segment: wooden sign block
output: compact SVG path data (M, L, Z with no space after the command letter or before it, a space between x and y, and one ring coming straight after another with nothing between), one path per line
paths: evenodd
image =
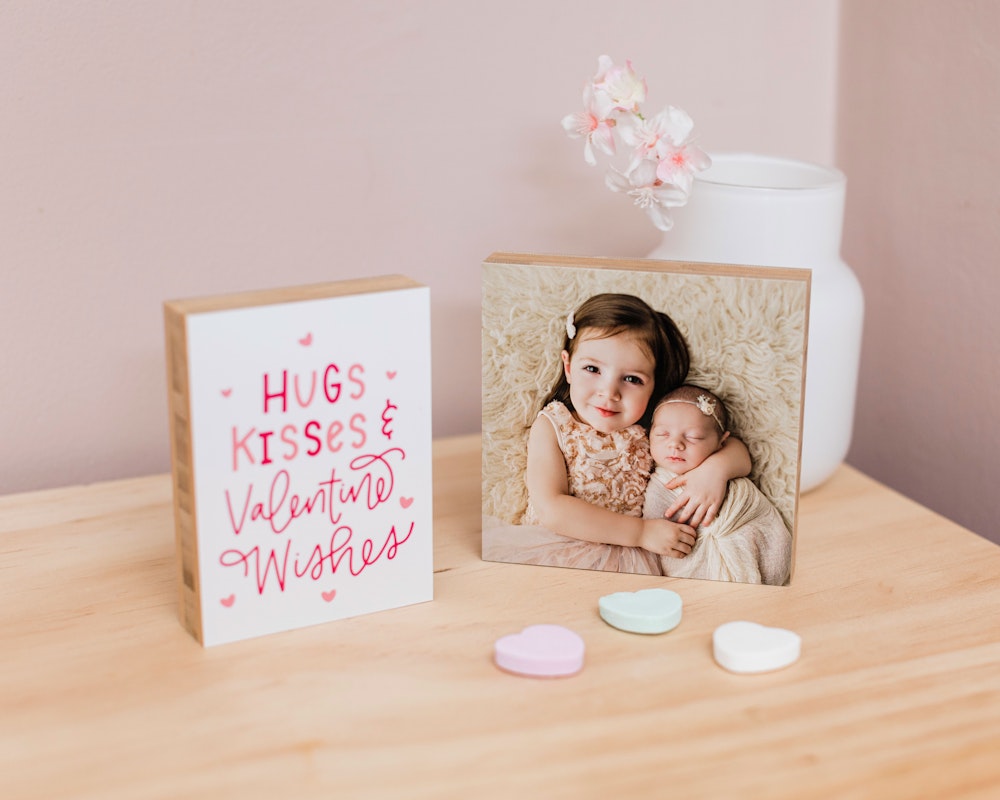
M403 276L388 277L169 302L164 305L181 621L203 645L213 645L429 600L433 593L429 289Z

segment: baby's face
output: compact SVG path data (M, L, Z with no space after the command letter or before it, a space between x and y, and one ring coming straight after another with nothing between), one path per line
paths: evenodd
M674 402L661 405L654 415L650 432L651 453L656 464L677 474L683 474L701 464L706 458L719 449L724 438L714 418L704 414L694 405L682 402Z

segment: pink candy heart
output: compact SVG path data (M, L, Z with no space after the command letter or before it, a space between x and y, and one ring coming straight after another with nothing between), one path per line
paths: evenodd
M520 633L503 636L495 642L495 663L503 670L522 675L540 677L556 677L574 674L582 669L585 649L583 639L573 631L559 625L541 624L526 627Z

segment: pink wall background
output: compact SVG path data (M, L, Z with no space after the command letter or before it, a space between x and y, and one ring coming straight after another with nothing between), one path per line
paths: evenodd
M848 461L871 475L994 541L1000 542L1000 494L995 485L1000 469L1000 274L997 264L1000 247L1000 146L1000 3L984 0L843 0L836 159L849 177L843 253L858 275L866 292L866 321L854 435Z
M747 150L839 164L850 176L845 252L870 296L853 463L987 535L1000 508L971 476L996 454L998 396L987 351L995 340L997 279L987 271L995 250L997 201L987 188L998 163L985 144L997 125L998 6L971 0L866 3L862 0L627 0L613 9L595 0L520 0L471 6L458 0L123 2L36 3L23 0L0 5L0 445L0 493L164 471L169 467L161 311L164 299L398 272L428 283L432 290L435 437L479 430L479 262L498 249L617 256L645 255L659 239L655 229L583 163L579 144L565 139L558 120L579 105L579 89L601 53L632 60L649 81L651 108L674 103L692 114L701 143L708 151ZM958 432L982 445L978 459Z

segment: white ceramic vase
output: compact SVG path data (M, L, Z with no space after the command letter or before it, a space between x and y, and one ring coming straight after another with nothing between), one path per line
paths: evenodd
M812 270L800 489L806 492L827 480L846 457L851 438L860 354L864 298L856 276L840 256L846 177L839 170L806 162L751 154L712 155L713 165L697 177L687 205L672 212L674 225L649 257L668 260L807 268Z

